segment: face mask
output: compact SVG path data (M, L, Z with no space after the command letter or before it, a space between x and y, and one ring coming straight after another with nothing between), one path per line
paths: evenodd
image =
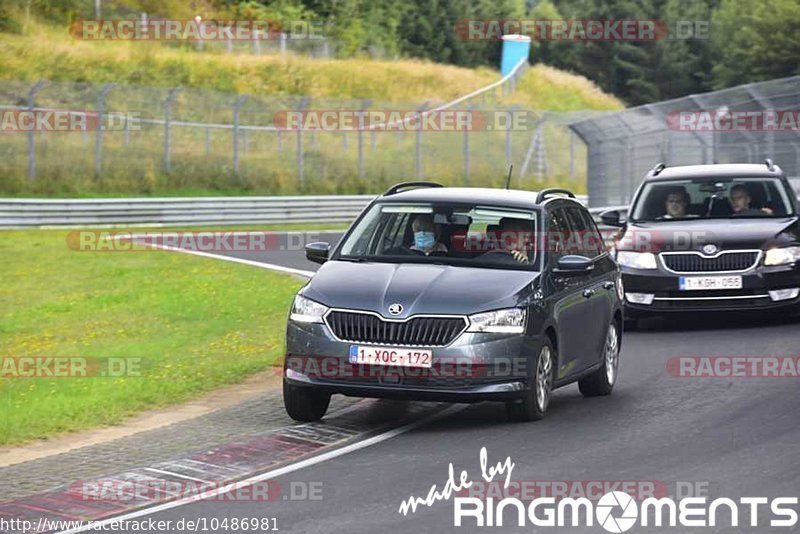
M433 232L418 231L414 233L415 247L419 249L426 250L433 248L435 241L435 236Z

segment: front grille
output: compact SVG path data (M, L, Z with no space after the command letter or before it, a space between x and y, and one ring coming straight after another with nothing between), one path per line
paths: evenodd
M404 322L386 321L375 315L363 313L336 311L331 311L326 318L326 323L337 338L347 341L378 344L420 346L445 346L451 343L466 328L467 324L465 318L449 317L420 317L412 318Z
M665 254L660 255L666 267L671 270L680 273L703 272L738 271L743 271L755 266L759 256L759 251L733 251L729 252L725 252L715 257L705 257L697 254L689 253Z

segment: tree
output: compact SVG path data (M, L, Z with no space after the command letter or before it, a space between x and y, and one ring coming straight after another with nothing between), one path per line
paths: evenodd
M761 0L754 2L743 0L723 0L712 17L712 41L715 64L712 70L714 88L725 88L733 85L800 74L800 4L795 0Z

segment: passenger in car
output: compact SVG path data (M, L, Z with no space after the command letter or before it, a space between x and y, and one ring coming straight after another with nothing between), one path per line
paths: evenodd
M446 246L441 241L441 228L433 223L433 218L427 214L420 214L415 217L412 223L412 230L414 238L414 242L409 250L426 255L438 255L447 254L448 250Z
M733 211L733 216L773 215L775 213L770 208L764 207L759 210L750 206L752 200L750 193L744 184L739 184L731 188L730 193L730 201Z

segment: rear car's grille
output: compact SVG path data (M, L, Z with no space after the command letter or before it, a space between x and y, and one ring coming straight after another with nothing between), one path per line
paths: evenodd
M403 322L387 321L371 314L354 312L332 311L326 316L326 323L337 338L346 341L393 345L424 346L445 346L451 343L467 327L466 318L450 317L416 317Z
M682 273L701 272L738 271L743 271L755 266L759 256L759 251L729 251L714 257L706 257L691 253L676 253L662 254L661 257L666 267L673 271Z

